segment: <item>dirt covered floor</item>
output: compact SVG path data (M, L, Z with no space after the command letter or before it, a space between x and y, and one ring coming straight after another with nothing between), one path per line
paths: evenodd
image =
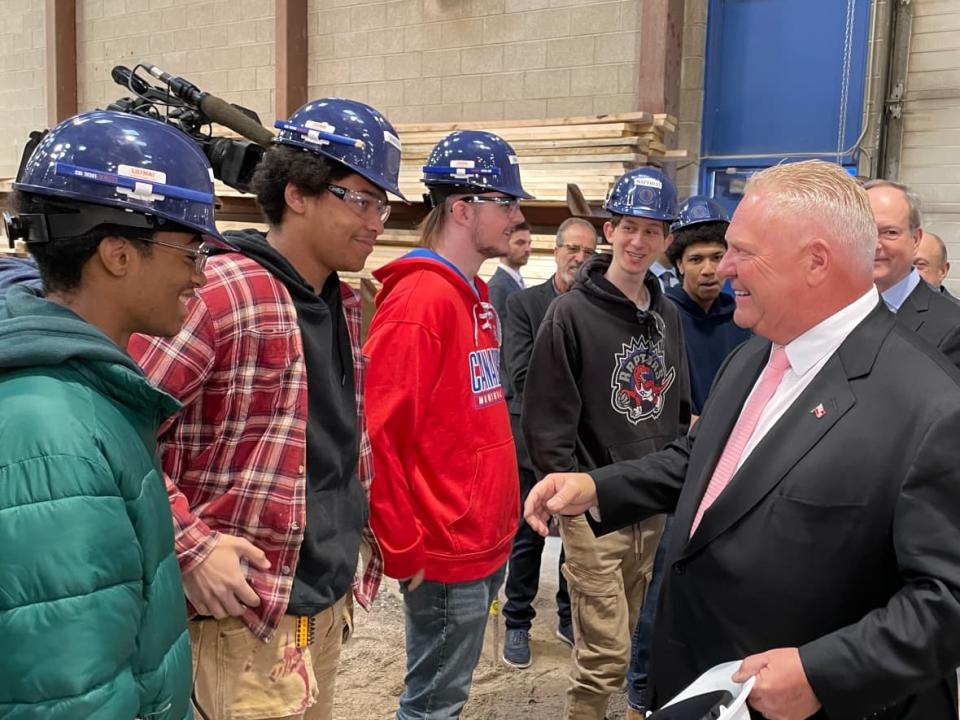
M557 587L557 558L560 540L550 537L545 553L539 594L535 604L537 615L532 632L533 665L524 670L518 670L497 661L493 617L488 625L482 657L475 673L471 695L462 715L463 720L557 720L561 716L570 663L570 649L554 636L557 621L554 597ZM338 674L334 717L338 720L387 720L393 718L403 686L405 663L402 599L395 581L386 580L371 614L358 611L353 639L344 649ZM610 720L620 720L625 714L625 701L622 695L612 698L607 715ZM499 642L503 642L502 616L495 619L500 623Z

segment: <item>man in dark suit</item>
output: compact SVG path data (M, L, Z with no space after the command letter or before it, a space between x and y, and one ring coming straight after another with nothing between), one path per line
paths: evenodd
M867 194L837 166L812 161L777 166L753 176L726 235L729 246L719 273L730 278L737 297L736 322L758 335L728 357L695 429L660 452L585 474L550 474L530 492L524 513L540 533L550 513L574 514L597 507L597 532L609 531L655 513L675 511L674 533L657 618L651 677L654 707L662 705L707 669L726 660L744 659L733 681L756 677L749 704L769 720L879 717L888 720L955 720L958 714L954 669L960 662L960 428L960 372L894 319L872 285L875 230Z
M957 297L951 294L943 284L950 270L950 264L946 247L944 241L937 235L928 231L924 231L920 240L914 259L914 265L923 280L927 282L933 290L938 292L954 302L960 302Z
M874 265L874 281L889 309L896 314L899 322L934 345L956 365L960 366L960 307L924 282L913 263L923 235L919 198L904 185L885 180L872 180L865 185L876 221L878 237Z
M506 395L517 452L521 488L521 503L536 481L535 472L521 432L521 411L525 381L536 335L549 305L555 297L570 290L579 267L596 253L597 234L590 222L579 218L570 218L562 223L556 236L556 273L546 282L514 294L507 301L507 320L504 333L503 352L509 380ZM538 590L544 539L521 520L513 545L505 587L507 599L503 612L507 629L503 660L514 667L527 668L532 660L529 645L529 632L536 613L532 605ZM559 621L557 636L569 645L573 643L569 598L564 577L561 572L557 600ZM561 552L560 565L565 561Z
M519 270L528 263L531 252L531 242L530 225L524 221L513 230L508 246L508 254L500 259L497 269L492 276L488 284L490 300L496 309L501 322L501 326L505 326L508 314L506 302L509 296L525 288L525 284Z

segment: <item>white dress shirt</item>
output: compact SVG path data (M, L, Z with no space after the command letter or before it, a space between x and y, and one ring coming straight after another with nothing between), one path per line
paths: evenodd
M793 404L847 337L867 316L876 306L880 298L876 287L871 287L864 295L793 340L784 347L791 367L787 370L774 394L763 410L755 428L744 449L736 468L738 470L767 433ZM811 398L811 412L817 405L821 398ZM759 381L759 377L750 393L755 392Z

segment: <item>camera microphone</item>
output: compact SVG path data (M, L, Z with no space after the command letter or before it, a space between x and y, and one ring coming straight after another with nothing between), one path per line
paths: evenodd
M170 75L156 66L151 64L144 63L143 66L153 77L167 84L172 94L177 97L195 106L199 106L202 100L204 94L198 88L188 81L178 77Z
M187 80L168 74L156 66L149 64L142 64L150 74L168 85L172 94L198 108L210 120L233 130L243 136L264 147L269 147L274 137L273 133L256 120L220 98L200 90Z
M119 85L125 87L138 95L146 96L152 87L140 78L133 74L131 70L127 67L118 65L113 67L111 71L111 76L114 82Z

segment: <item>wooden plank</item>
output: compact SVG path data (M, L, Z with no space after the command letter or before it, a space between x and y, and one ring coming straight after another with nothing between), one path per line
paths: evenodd
M583 116L572 116L542 119L533 119L502 121L494 121L499 128L524 128L551 125L581 125L623 123L635 123L648 124L654 122L654 116L647 112L640 111L636 112ZM433 133L437 132L448 133L455 130L490 130L491 121L476 122L416 123L397 124L396 128L399 133L428 132Z
M296 110L307 102L307 73L308 59L307 18L308 0L275 0L276 80L275 109L277 118L286 119Z
M488 126L486 130L502 137L509 142L527 140L581 140L591 138L614 138L636 135L637 128L628 124L613 124L614 125L572 126L541 126L526 128L504 128ZM402 142L411 142L415 144L435 144L447 136L449 132L422 132L413 136L398 129Z
M46 94L47 102L47 122L50 127L77 113L76 0L46 0L45 13Z
M648 154L641 152L623 152L617 153L590 155L531 155L523 154L518 156L521 167L539 164L564 164L577 165L590 164L591 168L595 163L631 163L646 162Z
M601 146L570 148L527 148L519 149L514 145L518 158L523 162L540 157L547 157L564 158L569 162L589 161L588 158L601 158L607 160L617 160L626 155L646 154L648 147L648 143L629 145ZM407 162L418 162L423 161L428 157L427 153L419 151L411 151L404 147L402 161ZM662 143L657 143L662 150ZM628 160L632 158L621 158Z
M682 35L684 11L684 0L645 0L640 5L640 27L639 90L637 99L638 105L656 113L666 113L676 116L679 110L680 77L682 49Z

